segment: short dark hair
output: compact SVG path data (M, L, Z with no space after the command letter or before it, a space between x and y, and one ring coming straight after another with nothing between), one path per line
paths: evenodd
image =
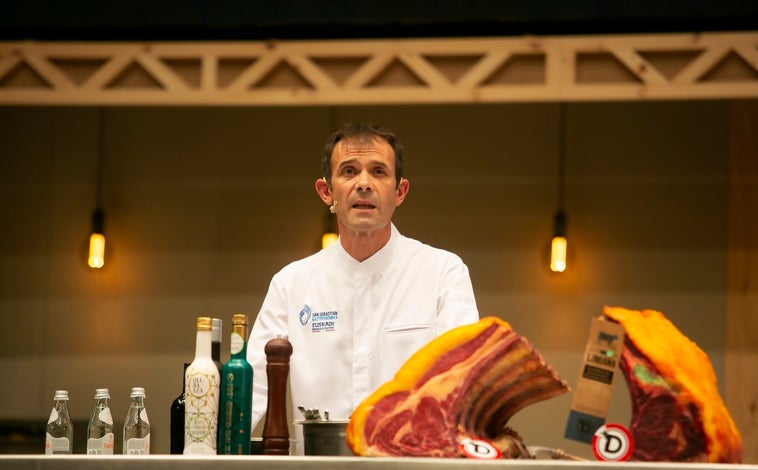
M404 161L403 148L393 132L387 129L383 128L371 123L359 123L349 123L342 128L336 131L330 136L325 145L322 157L322 174L328 184L331 184L331 157L335 147L340 141L347 141L362 144L374 141L384 141L392 148L395 159L395 171L396 187L404 176Z

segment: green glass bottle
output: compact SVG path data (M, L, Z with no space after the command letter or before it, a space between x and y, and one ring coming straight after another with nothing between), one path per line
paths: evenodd
M247 314L234 314L232 321L231 346L231 355L229 361L223 366L221 378L219 421L218 454L249 455L251 440L251 419L253 370L246 357L248 320Z

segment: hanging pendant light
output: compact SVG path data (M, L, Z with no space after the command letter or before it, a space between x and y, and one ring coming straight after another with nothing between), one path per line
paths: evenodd
M567 250L566 229L566 214L562 211L558 211L554 217L554 229L551 244L550 269L554 272L564 272L567 266L566 261Z
M98 160L96 190L96 205L92 215L92 229L90 237L89 246L88 265L94 269L99 269L103 267L105 263L105 246L104 225L105 215L102 205L103 180L105 145L105 110L101 107L99 111L98 128Z
M558 209L554 216L553 223L553 235L551 243L550 266L551 271L561 273L565 271L567 267L567 253L568 245L566 235L567 218L564 209L564 200L566 145L566 104L561 102L560 113L560 143L558 177Z
M104 256L105 252L105 239L103 227L104 227L104 211L100 208L96 208L92 216L92 232L90 236L89 247L88 265L92 268L103 268L105 260Z

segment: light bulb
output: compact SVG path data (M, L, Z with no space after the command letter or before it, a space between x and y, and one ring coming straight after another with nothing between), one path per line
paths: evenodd
M331 245L337 242L338 240L338 235L337 233L327 232L322 235L322 249L326 248Z
M90 237L89 249L88 264L91 268L102 268L104 265L104 256L105 238L102 233L92 233Z
M551 249L550 269L555 272L564 272L566 268L567 241L565 237L560 236L556 236L552 238Z

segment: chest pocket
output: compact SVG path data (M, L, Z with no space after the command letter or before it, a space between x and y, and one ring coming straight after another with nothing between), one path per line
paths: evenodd
M429 324L410 324L406 325L388 326L383 330L382 339L382 376L383 381L391 379L400 367L408 358L434 338L434 328Z

